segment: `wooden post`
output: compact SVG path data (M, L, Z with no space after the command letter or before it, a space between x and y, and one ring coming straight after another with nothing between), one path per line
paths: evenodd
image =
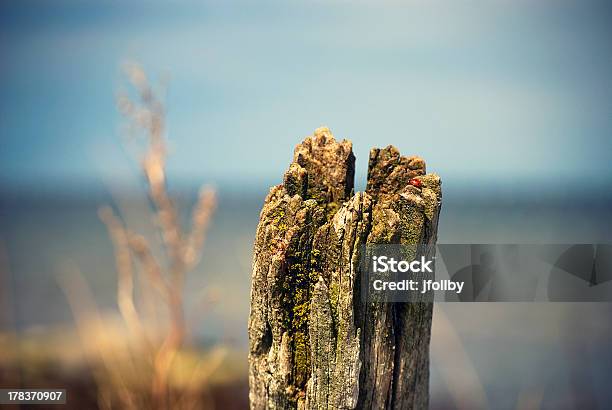
M271 188L261 212L254 246L249 333L249 365L250 403L252 409L419 409L428 407L429 347L432 313L432 303L390 303L364 302L360 295L361 280L359 264L363 244L401 243L427 245L430 252L434 251L441 200L440 178L434 174L426 174L424 161L417 157L401 157L396 148L371 149L366 192L353 193L355 158L350 140L336 141L328 128L320 128L296 147L293 160L280 185Z

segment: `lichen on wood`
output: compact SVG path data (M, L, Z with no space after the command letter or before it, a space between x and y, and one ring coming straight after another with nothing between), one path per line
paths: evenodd
M359 264L363 245L393 243L426 245L427 253L434 253L441 199L440 178L434 174L426 174L425 163L420 157L404 157L392 146L370 151L366 192L353 193L355 161L350 140L336 141L328 128L322 127L296 147L293 160L283 178L283 183L270 189L261 212L254 248L249 329L249 367L250 401L252 409L279 409L426 408L428 404L429 346L432 312L432 303L384 303L362 300ZM418 187L411 184L418 177Z

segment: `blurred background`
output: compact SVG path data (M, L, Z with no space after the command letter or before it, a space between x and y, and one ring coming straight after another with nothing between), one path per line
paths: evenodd
M329 126L337 138L351 139L357 159L356 189L364 189L369 148L393 144L405 155L418 154L426 159L428 171L442 175L444 196L439 232L439 243L611 243L612 233L612 6L606 1L286 2L88 2L5 1L0 7L0 332L15 335L11 349L3 335L0 373L6 380L17 371L25 388L43 373L50 379L74 357L79 342L70 306L57 280L68 270L81 271L101 312L115 312L117 279L112 243L96 211L107 203L119 208L126 223L158 246L160 241L151 222L138 149L127 137L114 98L126 85L120 69L124 61L139 61L153 83L166 90L169 188L183 214L188 216L201 184L212 184L218 192L218 205L199 266L187 278L186 302L192 345L205 350L221 344L230 352L216 373L224 373L224 391L236 408L246 405L247 347L251 252L259 212L269 187L278 184L292 157L293 147L322 124ZM610 305L602 303L448 304L436 306L432 339L431 408L605 408L612 398L608 383L612 372ZM216 301L199 310L199 296L213 291ZM26 370L32 361L50 363L51 370Z

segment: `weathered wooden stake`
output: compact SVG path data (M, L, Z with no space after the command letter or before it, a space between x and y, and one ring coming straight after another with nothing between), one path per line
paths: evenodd
M296 147L293 160L280 185L271 188L261 212L254 248L249 333L249 365L250 403L252 409L419 409L428 407L429 347L432 313L432 303L392 303L364 302L361 297L359 261L362 245L393 243L427 245L428 252L434 252L441 201L440 178L434 174L425 174L425 162L420 157L401 157L396 148L371 149L366 192L353 193L355 159L350 141L337 142L328 128L320 128Z

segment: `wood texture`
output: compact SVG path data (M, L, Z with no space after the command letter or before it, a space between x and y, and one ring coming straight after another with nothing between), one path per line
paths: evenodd
M402 157L394 147L370 150L366 192L353 193L355 158L349 140L336 141L328 128L320 128L296 147L293 160L280 185L271 188L261 212L254 248L249 333L249 364L250 402L252 409L401 409L424 408L428 407L429 346L432 312L432 303L386 303L362 301L359 264L363 244L426 244L428 253L434 252L441 199L440 177L426 173L424 160L417 157ZM421 186L417 188L408 182L417 177Z

